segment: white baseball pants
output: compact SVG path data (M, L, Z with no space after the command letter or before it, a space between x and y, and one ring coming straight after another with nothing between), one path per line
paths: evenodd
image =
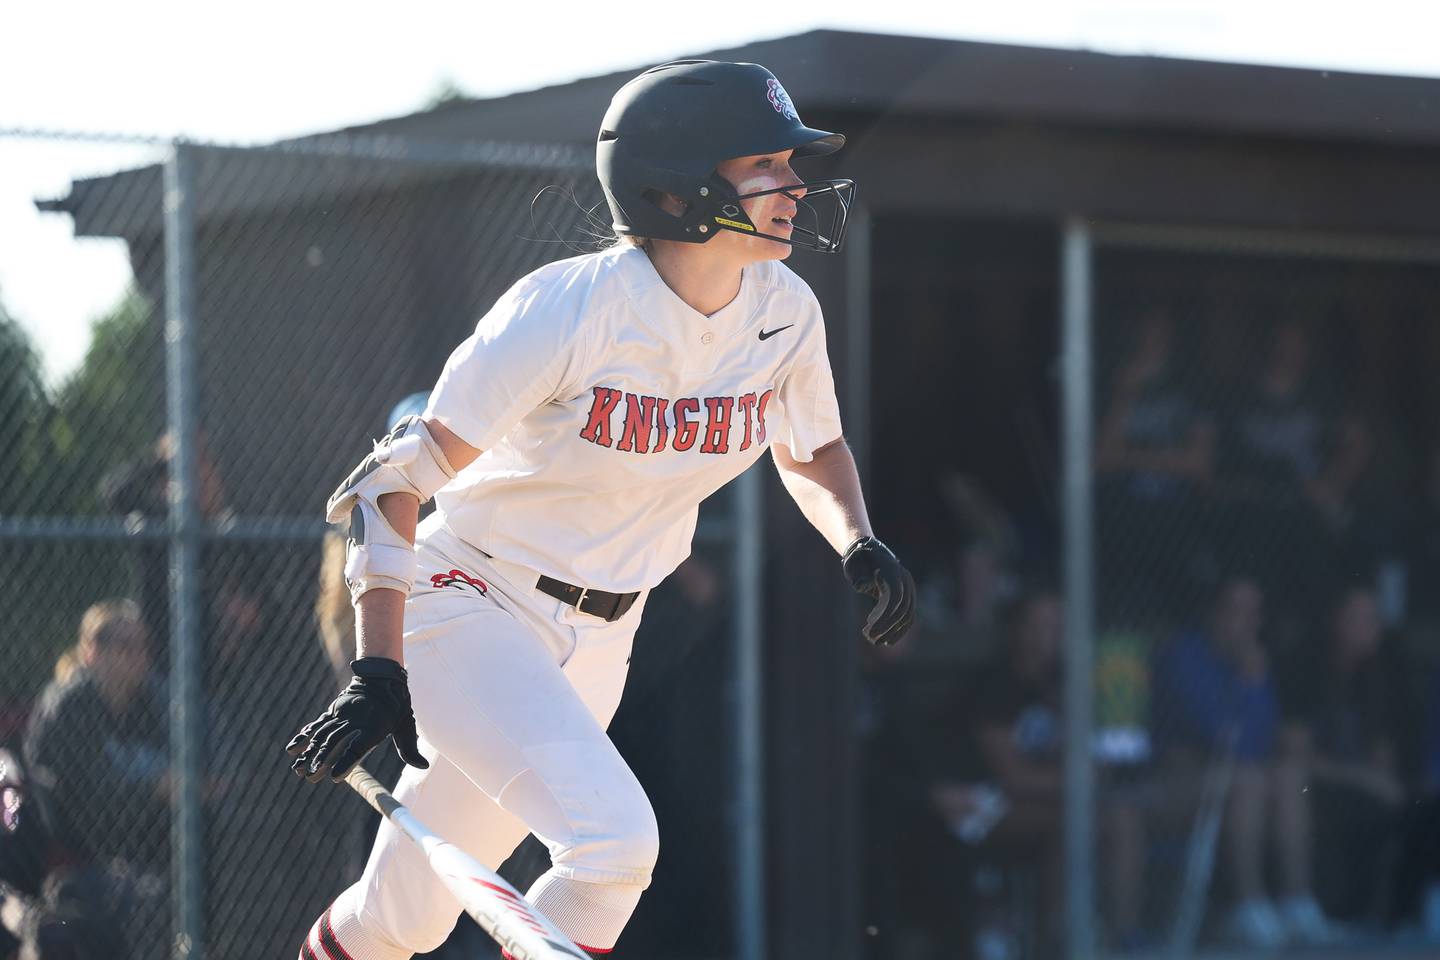
M420 820L488 866L497 867L531 831L548 846L554 867L531 888L529 898L577 943L597 953L610 949L648 883L659 849L654 813L642 788L604 731L620 701L644 597L613 624L583 613L534 589L538 572L487 556L455 537L432 516L422 527L418 545L419 573L405 612L405 658L422 751L432 765L425 772L407 766L394 793ZM311 935L318 948L323 925L354 960L388 960L434 949L447 938L462 908L433 874L419 848L384 821L361 880L341 897Z

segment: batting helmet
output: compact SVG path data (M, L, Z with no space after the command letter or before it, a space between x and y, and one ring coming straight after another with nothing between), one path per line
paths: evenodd
M855 189L850 180L821 180L742 195L715 171L721 162L732 158L794 150L793 158L830 154L843 147L845 136L804 126L784 88L769 70L757 64L686 60L656 66L630 81L616 93L602 123L597 142L597 172L608 202L616 234L699 243L704 243L722 228L824 252L838 252ZM801 212L791 239L760 232L738 201L793 190L803 186L807 195L796 199ZM659 194L671 194L686 202L685 212L677 217L659 206ZM828 219L817 212L817 201L830 205Z

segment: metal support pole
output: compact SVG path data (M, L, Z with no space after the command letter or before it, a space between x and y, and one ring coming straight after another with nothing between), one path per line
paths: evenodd
M872 221L868 208L861 206L852 211L845 241L846 323L846 436L853 453L862 482L867 480L871 442L870 432L871 344L871 239Z
M192 147L176 142L165 164L164 177L167 417L172 453L170 464L170 615L170 703L169 720L172 770L178 787L172 814L171 843L174 925L172 956L176 960L202 960L202 878L200 764L199 667L200 663L199 586L203 524L198 507L198 486L194 308L195 293Z
M740 602L736 605L735 638L736 787L735 804L736 849L734 885L736 956L742 960L765 960L767 933L765 866L765 842L763 705L764 685L761 664L764 544L763 539L763 493L758 465L738 477L736 494L737 520L734 548L734 577Z
M1070 218L1063 226L1061 258L1063 384L1062 388L1064 573L1066 674L1065 679L1065 864L1067 891L1067 954L1070 960L1090 960L1096 955L1095 914L1094 780L1092 763L1094 647L1094 573L1093 566L1091 288L1093 263L1090 229L1084 219Z

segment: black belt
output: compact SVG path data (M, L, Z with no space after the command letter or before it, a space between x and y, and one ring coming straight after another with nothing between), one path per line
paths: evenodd
M537 588L542 592L574 607L584 613L612 622L622 617L632 607L640 592L620 594L580 587L543 575L537 581Z

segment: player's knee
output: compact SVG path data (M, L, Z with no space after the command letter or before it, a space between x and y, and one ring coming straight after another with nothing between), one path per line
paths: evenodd
M459 917L452 917L445 921L431 921L422 925L418 925L407 931L404 946L416 954L426 954L438 949L448 940Z
M551 853L557 869L576 879L599 883L615 883L648 887L659 852L659 829L652 806L637 785L637 790L629 803L612 807L605 818L596 822L593 827L576 835L571 843Z

